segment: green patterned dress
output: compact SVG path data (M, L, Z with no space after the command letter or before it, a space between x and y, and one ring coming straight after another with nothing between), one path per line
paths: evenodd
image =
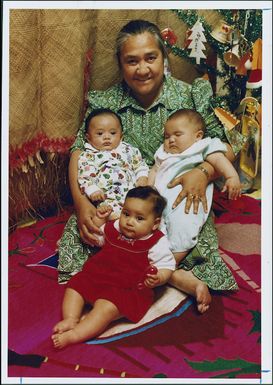
M141 107L133 97L125 84L121 83L114 86L105 91L90 91L88 95L89 106L86 114L97 108L110 108L119 114L122 120L124 133L124 140L134 146L139 148L148 165L152 165L154 160L154 154L162 142L163 138L163 127L169 115L178 109L185 108L195 109L202 114L206 124L206 136L216 137L231 144L235 155L241 150L242 138L238 132L226 132L215 115L211 106L211 100L213 96L210 83L204 79L198 78L191 85L167 75L164 79L162 91L158 99L146 110ZM218 243L216 230L212 218L211 213L201 232L196 246L180 264L179 268L192 271L195 276L207 283L210 288L216 290L232 290L237 289L237 284L232 274L220 256L218 250ZM79 236L76 217L74 213L68 221L59 244L59 263L58 267L59 275L58 279L60 284L66 282L72 275L81 270L83 263L98 249L92 248L82 242ZM84 123L78 131L77 137L72 147L72 151L78 149L84 149Z

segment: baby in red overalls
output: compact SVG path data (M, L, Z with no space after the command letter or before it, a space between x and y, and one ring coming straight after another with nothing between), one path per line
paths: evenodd
M148 185L131 189L127 194L120 218L115 221L107 221L112 209L103 207L97 210L97 215L101 220L101 225L104 232L104 244L100 251L89 259L84 265L82 271L73 276L68 283L65 293L62 306L63 320L57 323L53 329L52 341L56 348L62 348L70 344L81 342L101 334L113 320L123 317L137 323L145 314L153 303L154 299L154 293L153 288L166 283L175 269L175 260L170 248L167 238L158 228L160 224L162 213L166 205L165 199L153 188ZM82 317L83 308L86 303L93 304L91 311L86 315ZM154 275L148 272L152 264L156 269Z

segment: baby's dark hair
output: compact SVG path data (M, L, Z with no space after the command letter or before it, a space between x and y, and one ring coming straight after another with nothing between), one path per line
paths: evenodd
M123 129L122 124L121 118L120 117L117 113L110 109L106 108L99 108L91 111L91 112L87 117L85 121L85 133L89 132L88 131L89 126L90 122L92 119L93 118L100 115L110 114L115 116L119 121L120 122L121 130Z
M154 187L148 186L141 186L130 189L128 192L125 199L130 198L138 198L144 200L148 200L152 202L154 207L153 206L153 210L154 212L156 217L161 217L164 210L167 204L167 202L165 198L159 194L159 193Z
M191 109L185 109L187 108L183 109L180 109L173 113L168 117L168 120L170 120L174 118L184 117L188 119L189 123L194 125L196 127L196 131L202 130L204 134L206 127L205 122L201 114L195 110Z

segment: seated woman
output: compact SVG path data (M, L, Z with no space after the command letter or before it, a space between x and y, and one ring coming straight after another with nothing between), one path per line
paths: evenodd
M123 80L105 91L90 91L88 95L89 104L87 115L95 108L109 108L115 111L121 118L124 130L124 140L139 149L149 166L153 164L155 152L163 140L163 127L169 115L181 108L195 109L203 116L206 126L206 136L217 137L222 141L229 142L226 156L232 161L241 148L242 140L238 132L230 135L219 122L211 107L212 91L210 84L207 80L197 78L191 85L164 73L164 63L168 58L163 39L157 26L145 20L132 20L121 29L116 39L116 54ZM233 275L220 256L218 250L217 234L210 214L201 232L197 244L182 262L176 272L175 279L171 279L170 283L196 299L198 310L202 313L208 309L211 299L209 288L215 290L236 290L237 285ZM69 219L59 244L59 283L65 283L73 275L79 272L90 254L97 250L90 246L99 246L96 234L100 234L100 229L92 222L97 210L86 197L81 194L77 179L77 165L79 155L84 145L84 122L79 130L76 140L72 148L69 170L70 185L76 211ZM215 170L209 163L203 162L201 166L186 173L172 182L171 187L181 184L181 191L177 198L176 204L186 198L186 212L192 205L196 213L201 202L205 210L207 205L205 192L208 183L217 177Z

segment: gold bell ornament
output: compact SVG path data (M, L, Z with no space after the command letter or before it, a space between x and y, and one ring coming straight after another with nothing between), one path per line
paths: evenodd
M223 59L226 64L231 67L238 67L240 63L240 42L241 36L239 31L237 30L232 30L230 33L231 49L223 54Z
M234 46L228 51L223 54L223 58L225 63L230 67L238 67L240 63L239 49L239 45L238 44Z

